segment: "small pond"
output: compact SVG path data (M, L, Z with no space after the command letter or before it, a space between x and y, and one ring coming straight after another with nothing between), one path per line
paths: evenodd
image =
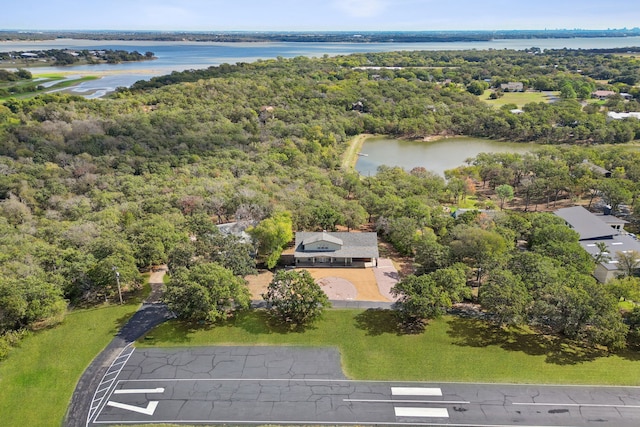
M379 165L400 166L407 171L419 166L443 176L445 170L452 169L465 164L465 160L476 156L480 153L496 153L501 152L524 153L533 151L538 145L526 143L517 143L465 137L450 138L426 142L422 141L402 140L385 137L371 137L365 141L361 150L361 155L356 162L356 169L361 175L368 176L375 175Z

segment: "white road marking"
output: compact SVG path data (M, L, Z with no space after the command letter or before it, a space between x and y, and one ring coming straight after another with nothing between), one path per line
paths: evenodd
M406 407L394 407L396 417L420 417L443 418L448 418L449 416L447 408L428 408Z
M149 389L123 389L116 390L112 393L114 394L141 394L158 393L162 393L166 390L165 389L161 387L157 387L159 388Z
M390 400L379 399L381 400L371 399L343 399L344 402L351 402L374 403L414 403L437 404L470 404L470 401L440 401L442 400L437 401L419 400L398 400L394 399Z
M611 404L606 404L570 403L523 403L513 402L512 405L531 406L549 406L572 407L595 407L618 408L631 408L640 409L640 405Z
M442 396L442 392L440 388L411 387L391 387L391 391L392 395L407 396Z
M129 411L140 413L146 415L153 415L158 405L159 401L150 401L147 405L147 407L140 407L132 405L125 404L117 402L109 401L106 406L111 406L117 408Z

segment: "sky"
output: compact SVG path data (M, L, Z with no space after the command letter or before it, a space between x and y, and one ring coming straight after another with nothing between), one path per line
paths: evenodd
M640 1L634 0L373 0L103 0L29 0L26 4L19 1L6 1L0 8L0 29L9 30L113 30L236 31L414 31L447 30L588 29L631 28L640 26Z

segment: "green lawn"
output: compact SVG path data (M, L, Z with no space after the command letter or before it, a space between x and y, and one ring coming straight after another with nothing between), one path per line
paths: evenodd
M63 323L53 328L33 333L22 342L19 348L13 349L8 358L0 363L0 423L4 427L42 426L47 427L61 425L76 383L84 370L98 353L109 343L120 327L138 308L139 301L137 300L123 306L118 305L72 311L68 313Z
M535 102L548 102L549 100L547 96L540 92L504 92L503 96L495 100L490 99L489 96L492 90L486 90L483 95L479 95L479 99L496 108L499 108L507 104L514 104L518 106L518 108L522 108L525 104ZM555 95L559 95L559 92L554 92Z
M448 316L430 323L422 335L402 335L397 332L392 312L381 310L329 310L316 325L303 332L285 332L276 327L269 327L263 311L240 314L236 320L214 327L191 326L177 321L171 321L158 327L137 345L145 346L271 345L333 346L340 348L344 372L352 379L532 383L601 384L640 385L639 353L625 352L615 355L592 349L579 347L558 339L545 338L523 330L504 330L476 320Z

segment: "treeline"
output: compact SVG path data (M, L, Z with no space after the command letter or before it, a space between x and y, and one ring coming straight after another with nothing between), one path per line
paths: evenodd
M353 32L342 31L334 32L279 32L275 31L255 32L188 32L118 31L44 31L32 32L0 31L0 39L9 40L49 40L57 38L65 38L99 40L118 40L199 41L234 42L265 42L272 41L295 42L391 42L395 43L422 42L486 41L496 39L528 39L614 37L627 37L640 35L640 28L627 29L617 29L596 30L582 29L524 30L464 31L375 31Z
M22 80L32 80L32 74L28 70L20 69L15 71L11 71L0 69L0 84L6 82L16 82Z
M0 61L27 61L41 60L50 61L57 65L71 65L76 64L82 61L89 63L96 63L101 62L112 63L131 62L149 60L154 59L154 52L146 52L142 54L136 51L129 52L124 50L86 50L50 49L49 50L31 51L24 52L22 51L0 52Z

